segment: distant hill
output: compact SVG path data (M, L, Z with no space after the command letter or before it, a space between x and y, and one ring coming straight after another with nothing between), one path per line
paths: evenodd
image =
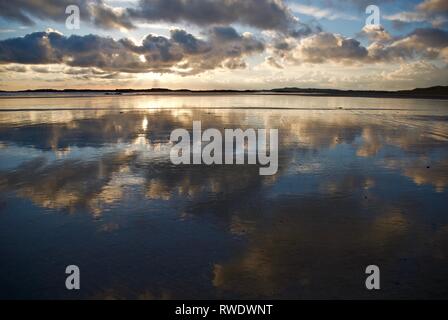
M448 99L448 86L434 86L436 87L418 88L411 90L387 91L361 90L348 90L326 89L306 88L308 89L296 88L285 88L273 89L269 91L277 93L307 95L330 96L366 97L410 97L419 98L442 99Z
M434 86L436 87L422 88L417 88L412 90L406 91L399 91L402 92L415 94L419 94L428 95L426 94L434 95L447 96L448 94L448 86Z
M328 89L306 88L289 87L264 90L191 90L187 89L173 90L165 88L137 89L94 90L86 89L65 89L61 90L51 89L42 89L18 91L0 91L4 96L20 94L45 93L54 93L75 94L86 93L112 95L133 94L171 94L169 93L205 94L272 94L326 96L364 97L393 98L414 98L437 99L448 99L448 86L436 86L425 88L418 88L411 90L387 91L361 90L348 90Z

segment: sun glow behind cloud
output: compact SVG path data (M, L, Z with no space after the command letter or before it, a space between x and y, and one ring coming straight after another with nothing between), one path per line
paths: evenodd
M95 1L81 0L53 2L22 0L20 4L4 3L0 5L0 89L7 90L42 88L142 88L157 87L201 89L250 89L292 86L305 87L328 87L348 89L396 89L448 84L448 41L446 1L436 0L379 2L383 26L365 28L365 8L361 2L349 1L334 1L330 7L326 1L313 1L312 5L304 1L260 0L207 1L173 0L176 10L167 7L163 0L130 1L126 0ZM81 7L81 30L69 30L65 28L66 15L60 14L70 1Z

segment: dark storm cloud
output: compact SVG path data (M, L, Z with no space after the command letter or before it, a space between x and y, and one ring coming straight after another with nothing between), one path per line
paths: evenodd
M107 5L101 0L59 0L55 1L41 0L16 0L12 1L0 1L0 17L8 20L17 21L27 25L33 25L35 18L60 22L64 22L68 16L65 12L68 5L77 5L80 10L80 18L84 21L89 21L99 27L107 29L124 27L123 28L129 29L134 27L125 11L115 10Z
M39 64L57 63L62 61L60 53L54 51L51 45L51 38L58 37L59 35L55 33L36 32L20 38L16 38L0 41L0 62L5 63Z
M240 35L232 27L214 27L207 34L207 39L199 39L183 30L172 30L170 38L152 35L148 35L139 46L128 39L116 40L95 35L78 36L74 35L67 37L55 32L37 32L21 37L0 41L0 64L16 63L21 64L63 64L73 67L92 67L111 72L127 72L131 73L148 72L176 72L182 74L193 74L217 68L224 67L233 69L245 67L244 58L249 55L256 53L261 53L264 49L264 44L249 34Z
M282 0L141 0L136 8L132 8L128 9L130 16L147 21L185 22L203 26L221 24L227 24L238 23L254 27L265 30L287 30L296 20Z

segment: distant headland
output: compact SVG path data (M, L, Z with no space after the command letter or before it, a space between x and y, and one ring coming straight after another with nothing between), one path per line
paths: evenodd
M23 94L29 95L34 93L39 94L73 94L71 95L86 94L117 95L160 94L237 94L292 95L315 96L348 97L392 98L410 98L433 99L448 99L448 86L433 86L435 87L419 88L409 90L387 91L363 90L350 90L328 89L306 88L289 87L263 90L197 90L181 89L175 90L163 88L139 89L117 89L113 90L79 89L41 89L13 91L4 91L0 90L0 97L14 97Z

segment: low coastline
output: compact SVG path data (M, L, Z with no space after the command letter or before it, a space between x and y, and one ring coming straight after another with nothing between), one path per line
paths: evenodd
M426 99L448 100L448 86L437 86L426 88L418 88L411 90L387 91L340 90L330 89L314 89L286 88L263 90L190 90L186 89L174 90L159 88L137 90L131 89L100 90L78 89L66 89L60 90L46 89L15 91L0 91L0 99L17 98L66 98L93 97L107 96L152 95L231 95L288 95L305 96L328 97L350 97L373 98Z

